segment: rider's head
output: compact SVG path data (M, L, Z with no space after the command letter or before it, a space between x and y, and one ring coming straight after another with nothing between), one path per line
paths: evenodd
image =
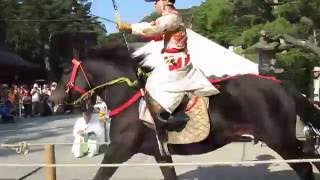
M82 105L81 108L82 113L84 120L88 123L90 121L93 111L93 106L91 104L87 103L86 103Z
M147 2L155 2L155 7L156 11L158 14L162 14L164 11L166 7L173 7L175 2L175 0L144 0Z

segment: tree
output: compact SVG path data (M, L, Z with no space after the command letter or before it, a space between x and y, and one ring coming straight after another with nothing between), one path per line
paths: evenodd
M242 43L240 38L241 34L245 31L256 25L268 22L269 21L273 21L275 18L272 12L272 6L264 1L256 0L207 0L207 1L200 6L201 7L195 9L195 19L194 29L200 33L221 44L225 46L234 45L238 45Z
M0 35L0 43L1 40L11 47L19 54L26 59L29 60L40 63L43 61L44 48L49 42L51 36L56 33L67 32L90 31L90 32L94 31L98 33L101 42L105 36L106 31L103 25L94 17L90 16L90 9L91 3L87 0L75 0L71 1L59 0L32 0L22 1L0 0L0 7L2 10L0 13L0 18L8 20L0 20L1 25L0 30L2 37ZM37 20L35 21L29 21L31 20Z

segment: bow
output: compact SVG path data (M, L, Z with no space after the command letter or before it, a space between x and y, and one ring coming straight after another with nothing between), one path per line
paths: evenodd
M119 10L115 0L112 0L113 7L114 7L116 22L117 24L121 23L121 18ZM122 34L127 48L130 53L130 49L127 41L126 35L123 31Z

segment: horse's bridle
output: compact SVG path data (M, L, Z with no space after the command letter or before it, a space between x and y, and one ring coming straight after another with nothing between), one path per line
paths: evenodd
M67 84L66 85L66 94L69 94L71 90L73 90L79 92L81 94L85 94L87 91L81 87L76 85L75 86L75 81L77 77L79 70L80 69L83 74L84 77L87 83L91 90L91 85L88 78L87 74L84 70L82 64L82 62L77 60L78 59L72 59L73 67L71 75Z
M71 76L70 76L68 81L65 85L65 92L68 96L72 89L73 90L80 93L82 95L86 94L88 91L83 88L79 86L75 85L75 83L79 69L80 69L83 74L84 77L87 83L87 84L90 88L90 89L92 88L88 78L87 74L84 69L82 65L82 62L76 59L72 59L72 62L73 66ZM62 104L60 103L55 106L55 108L58 108L64 104ZM70 103L63 102L66 104L70 105ZM73 103L72 105L74 105ZM54 111L56 111L55 109Z
M70 93L71 90L75 90L81 94L81 95L82 96L72 103L70 104L74 105L77 104L82 101L82 100L92 96L97 89L100 89L108 87L116 84L125 83L130 87L137 87L138 83L138 81L137 80L133 81L125 77L120 77L95 87L91 87L87 74L84 70L83 65L82 67L82 62L75 59L72 60L73 66L73 67L71 75L67 84L66 85L66 94ZM116 108L112 110L110 110L109 115L109 117L113 117L119 114L126 109L137 102L143 95L141 88L140 90L137 90L131 98ZM75 82L79 68L80 68L86 80L86 81L90 88L90 90L84 90L84 89L80 87L75 85ZM138 75L142 75L144 74L141 70L138 70Z

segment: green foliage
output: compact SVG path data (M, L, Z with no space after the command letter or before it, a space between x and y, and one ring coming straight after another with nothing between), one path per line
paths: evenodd
M272 13L272 9L270 5L263 1L253 0L207 0L207 1L200 6L201 7L195 9L196 20L194 29L200 33L221 44L226 46L231 45L240 45L251 44L257 39L255 34L251 34L261 30L256 27L260 27L263 23L274 20L275 18ZM252 30L248 30L252 28Z
M277 58L279 62L282 66L287 68L290 67L297 66L295 67L300 67L300 66L305 64L305 63L310 61L310 57L309 54L304 51L300 49L299 49L294 48L287 51L282 52L284 53L279 53L277 54Z
M195 13L196 15L195 20L197 28L198 26L199 31L205 34L210 36L214 36L213 34L224 26L225 26L231 23L232 19L232 14L234 6L233 5L230 0L207 0L202 6L197 9Z
M256 43L259 39L260 35L259 33L262 29L268 31L271 36L275 36L279 34L287 34L296 35L298 32L298 26L294 24L292 24L284 18L281 17L276 19L272 22L268 22L264 24L259 24L252 27L242 32L241 37L239 37L237 42L239 46L241 44L247 47L248 47Z
M279 6L278 7L276 12L278 16L282 17L286 19L292 23L298 23L300 18L299 7L297 3L287 3Z
M304 50L294 48L287 51L280 53L277 54L277 59L280 67L282 67L286 70L284 75L288 78L294 81L299 89L304 93L309 93L309 86L311 82L312 78L311 77L311 72L314 66L318 64L320 64L319 63L315 57L315 56L309 53Z
M265 30L270 33L271 36L275 36L279 34L285 34L296 35L298 31L298 26L290 23L289 21L282 17L278 18L275 21L266 23L263 28Z
M300 11L298 12L303 16L305 16L313 20L317 28L320 28L320 21L319 23L320 15L320 1L318 0L299 0L298 2L298 6Z
M259 23L263 23L269 21L273 21L275 17L272 13L272 8L266 1L252 0L233 0L232 3L233 1L235 7L234 14L240 21L242 23L243 23L247 21L241 21L241 19L245 19L249 20L246 24L246 26L252 26Z
M244 31L243 32L241 36L241 38L240 43L246 45L247 47L252 45L258 41L259 37L259 32L263 29L263 25L261 24L257 25L256 25L251 28Z
M0 38L0 42L3 42L10 46L21 56L28 60L39 62L43 60L44 46L49 43L49 40L52 35L56 33L66 32L93 31L98 33L98 41L103 41L106 31L103 25L94 18L89 15L91 3L87 0L74 0L70 1L60 0L34 0L22 1L0 0L0 7L3 11L0 11L0 18L5 19L9 19L9 21L0 21L0 31L2 35ZM39 19L44 21L12 21L12 19L24 20ZM54 20L60 19L62 20L67 19L72 21L45 21L48 20Z

